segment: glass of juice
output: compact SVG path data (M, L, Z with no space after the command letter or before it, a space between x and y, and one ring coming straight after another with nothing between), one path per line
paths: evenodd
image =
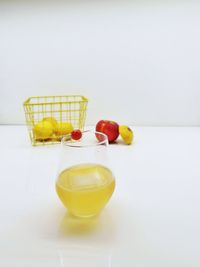
M76 217L92 217L100 213L111 197L115 187L115 179L113 174L109 167L108 144L108 140L106 135L102 133L93 131L83 131L81 140L72 140L70 134L62 138L61 145L61 159L59 169L59 173L56 180L56 190L60 199L69 212Z

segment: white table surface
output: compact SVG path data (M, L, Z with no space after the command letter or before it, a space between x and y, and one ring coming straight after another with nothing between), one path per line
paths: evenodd
M28 138L26 128L22 126L0 126L0 162L1 166L0 185L0 267L31 267L97 267L147 267L200 266L200 128L133 127L135 134L135 142L133 146L117 145L111 145L112 161L117 184L115 192L109 204L98 218L88 221L74 219L68 216L57 196L54 187L57 169L59 145L44 147L31 147Z

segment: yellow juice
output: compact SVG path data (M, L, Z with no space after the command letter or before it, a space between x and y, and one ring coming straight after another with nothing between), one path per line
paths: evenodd
M110 198L114 190L115 186L115 179L111 171L106 167L102 165L96 164L81 164L66 169L61 172L58 177L56 184L56 190L59 197L65 206L73 215L81 217L88 217L93 216L99 213L103 208L106 204Z

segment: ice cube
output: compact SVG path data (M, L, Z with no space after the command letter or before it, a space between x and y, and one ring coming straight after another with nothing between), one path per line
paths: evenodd
M83 168L82 168L71 170L68 177L69 184L71 188L76 189L81 189L89 188L102 185L102 181L104 180L101 173L99 172L98 168L90 165L87 169L85 165Z

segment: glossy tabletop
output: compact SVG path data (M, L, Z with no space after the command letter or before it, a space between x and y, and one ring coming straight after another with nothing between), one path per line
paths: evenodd
M59 145L40 147L31 147L25 126L0 126L0 163L1 167L0 184L0 266L9 267L116 267L165 267L182 266L196 267L200 265L200 128L172 127L133 127L135 134L135 141L133 145L127 146L121 143L110 145L110 155L112 166L116 179L116 189L112 198L99 217L80 220L68 215L58 198L55 191L55 183L59 153Z

